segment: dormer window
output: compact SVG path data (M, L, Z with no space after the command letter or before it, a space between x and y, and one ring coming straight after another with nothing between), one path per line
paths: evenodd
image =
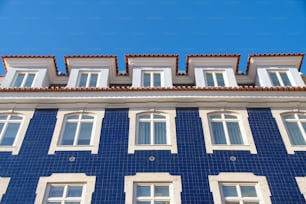
M161 81L162 76L161 72L144 72L143 75L143 87L161 87L162 85Z
M88 72L86 73L80 73L78 84L78 87L97 87L98 75L99 77L98 73L94 72Z
M21 87L32 87L36 73L30 73L24 72L26 73L20 72L22 73L17 73L16 76L15 81L13 83L12 87L20 88Z
M272 86L292 86L292 85L289 79L288 74L286 71L268 71L269 76L271 81Z
M212 87L224 87L225 85L224 75L223 72L205 72L206 84L207 86Z

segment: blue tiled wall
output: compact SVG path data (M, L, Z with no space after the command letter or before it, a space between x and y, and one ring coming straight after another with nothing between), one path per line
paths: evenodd
M295 180L295 176L306 176L305 162L306 152L298 152L292 156L287 154L276 124L269 109L249 109L249 121L256 145L258 154L252 154L248 151L216 151L212 154L206 154L201 120L197 108L178 108L176 118L178 154L172 154L168 151L138 151L134 154L127 154L129 121L128 116L128 109L107 109L103 120L99 150L99 154L93 155L88 152L58 152L54 155L47 155L56 120L57 110L36 110L27 132L19 156L13 156L9 153L0 152L0 177L11 177L10 183L1 203L12 204L33 204L35 199L35 193L38 180L40 176L48 176L54 173L83 173L96 176L96 184L92 204L125 204L124 183L124 176L133 175L137 172L168 172L173 175L180 175L182 179L182 204L199 204L213 203L212 196L209 190L208 175L216 175L222 172L252 172L256 175L263 175L267 177L272 195L272 202L276 204L294 204L305 203L303 196L299 191ZM149 161L149 156L156 156L156 161ZM77 157L73 163L68 160L71 156ZM231 161L229 156L236 156L237 161Z

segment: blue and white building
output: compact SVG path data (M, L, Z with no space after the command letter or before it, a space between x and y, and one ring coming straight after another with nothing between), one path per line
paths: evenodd
M304 54L258 54L249 56L246 74L238 72L240 55L191 55L186 57L186 70L182 72L178 70L178 55L126 55L126 72L119 72L116 56L65 56L66 74L59 74L54 56L2 56L3 62L6 73L0 80L0 204L7 204L301 204L306 202L306 93L305 78L300 71Z

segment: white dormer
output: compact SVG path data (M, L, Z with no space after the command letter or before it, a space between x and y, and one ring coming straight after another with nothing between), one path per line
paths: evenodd
M132 87L172 87L173 83L172 78L176 75L177 63L177 55L130 55L126 57L128 68L128 73L132 75Z
M239 61L239 55L192 55L187 57L188 63L188 71L190 74L194 74L195 80L195 85L198 87L233 87L237 86L235 75L236 74Z
M46 87L55 82L57 77L57 70L54 57L50 56L5 56L3 58L4 66L7 72L3 81L1 87L25 88L36 87L34 88Z
M247 69L248 74L250 78L254 81L257 86L267 87L276 86L303 86L305 85L299 72L299 71L303 57L303 54L274 54L266 55L251 55L249 58L249 63Z
M109 87L109 77L110 69L116 69L116 57L110 56L66 56L65 59L66 64L69 74L69 78L68 82L67 87L105 87L103 88Z

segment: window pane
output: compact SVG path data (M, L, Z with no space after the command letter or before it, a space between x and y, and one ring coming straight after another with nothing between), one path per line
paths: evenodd
M226 201L225 204L241 204L238 202L234 202L236 201L230 202L232 201Z
M206 76L207 86L215 86L214 83L213 77L212 73L206 73Z
M148 122L139 122L138 137L137 144L150 144L150 123Z
M254 201L252 202L253 201L246 202L245 200L244 204L259 204L259 202Z
M80 129L78 141L78 145L89 145L90 143L91 138L92 130L93 123L81 123L80 125Z
M151 79L150 81L150 74L146 73L144 75L144 82L143 80L144 85L143 83L144 87L150 87L151 86L150 83Z
M137 186L136 192L136 196L139 197L149 197L151 194L150 190L151 190L150 186Z
M276 73L272 72L269 72L269 75L273 86L280 86L280 83L277 77Z
M170 201L155 201L154 204L170 204Z
M282 72L281 74L280 72L280 75L282 79L284 85L287 86L291 86L291 83L288 77L287 73Z
M294 115L284 115L283 118L286 119L295 119Z
M306 115L300 114L297 116L301 119L306 119Z
M67 198L68 197L80 197L82 196L82 192L83 188L82 186L68 186Z
M35 74L28 74L28 75L25 82L24 87L31 87L35 76Z
M64 145L73 145L76 132L77 124L78 123L70 123L66 122L65 128L63 132L62 139L61 143L59 144Z
M154 114L153 118L156 119L165 119L166 117L164 115Z
M161 78L160 73L155 73L153 74L154 78L154 87L160 87L161 85Z
M0 133L1 135L4 125L4 123L0 123Z
M25 76L25 74L19 73L17 76L16 80L14 84L14 87L20 87Z
M22 120L22 117L14 115L13 114L10 118L10 120Z
M157 144L167 144L166 131L166 122L154 122L154 143Z
M79 115L71 115L67 117L68 121L70 119L78 119L79 117Z
M13 145L14 142L18 131L19 129L20 124L18 123L9 123L7 126L7 127L4 134L0 145L10 146Z
M219 86L223 86L221 87L225 86L223 75L222 73L216 73L216 77L218 85Z
M157 197L160 197L158 196L162 197L169 196L169 186L155 186L155 190L154 190L156 198Z
M237 119L238 117L234 115L232 115L226 114L225 117L225 119Z
M306 145L305 141L300 129L299 128L297 123L295 122L286 122L286 126L292 143L294 145Z
M151 202L149 201L137 201L136 204L151 204Z
M80 118L85 119L94 119L94 117L89 115L82 115L82 117Z
M0 120L6 120L8 116L6 115L0 115Z
M213 119L221 119L221 115L211 115L210 118Z
M238 196L236 188L236 186L224 186L223 184L222 188L223 196L226 197L236 197Z
M257 197L257 195L256 191L255 186L241 186L241 191L242 197Z
M96 87L97 86L97 82L98 74L91 74L91 77L89 87Z
M65 204L80 204L80 202L73 202L69 201L71 202L65 202Z
M48 198L57 197L63 197L64 187L62 186L50 186L49 195L48 193Z
M148 114L144 115L140 115L139 118L140 119L150 119L150 115Z
M213 135L214 144L226 144L226 140L224 131L222 122L211 122L212 133Z
M230 140L230 143L233 144L243 144L243 141L240 129L239 123L237 122L227 122L226 125L227 123L228 132Z
M79 87L86 87L87 78L88 74L84 73L82 73L80 79L79 83Z
M61 204L61 202L49 202L51 201L47 202L47 204Z

